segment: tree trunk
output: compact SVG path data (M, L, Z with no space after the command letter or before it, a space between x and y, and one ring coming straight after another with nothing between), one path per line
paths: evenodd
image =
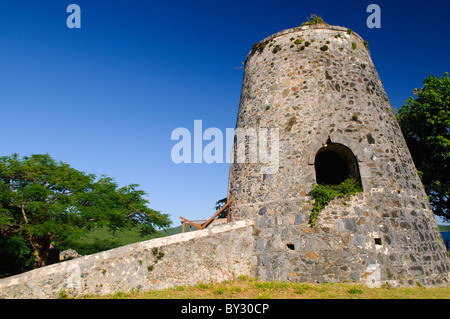
M49 236L41 237L32 235L31 237L30 235L29 241L32 247L32 251L34 256L35 256L35 268L46 266L47 262L47 258L48 256L51 239Z

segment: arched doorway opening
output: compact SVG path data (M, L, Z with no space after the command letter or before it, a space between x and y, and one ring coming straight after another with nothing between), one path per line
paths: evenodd
M315 163L316 181L318 184L331 185L336 185L341 183L349 177L352 177L358 181L361 186L361 181L357 159L349 148L344 145L336 143L328 143L318 151L315 158Z

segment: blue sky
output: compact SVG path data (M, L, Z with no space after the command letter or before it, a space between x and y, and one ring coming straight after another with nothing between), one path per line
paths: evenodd
M179 215L192 219L208 218L213 214L215 201L226 196L229 164L173 164L170 154L176 142L171 140L171 132L179 126L193 130L194 119L203 120L203 128L216 127L222 130L234 128L239 102L243 71L240 67L253 44L278 31L300 25L312 13L322 16L327 23L351 28L369 42L372 57L393 107L400 107L416 87L420 87L424 78L431 74L441 76L450 69L450 50L448 18L450 7L449 1L372 1L356 0L328 1L266 1L172 1L36 0L32 1L0 0L0 114L1 118L0 155L46 153L85 172L111 176L121 185L136 183L147 192L152 208L169 214L175 226L179 225ZM81 7L81 29L68 29L66 7L73 2ZM368 29L366 8L373 2L381 7L381 29Z

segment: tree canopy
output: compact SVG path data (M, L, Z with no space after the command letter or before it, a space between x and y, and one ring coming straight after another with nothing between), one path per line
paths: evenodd
M440 78L433 76L428 76L423 82L423 88L414 90L415 97L410 97L397 113L397 118L419 174L423 183L431 205L435 214L443 217L448 221L450 218L450 203L449 199L450 195L450 79L447 72Z
M112 178L105 176L98 177L77 170L65 163L55 160L47 154L38 154L21 157L17 154L9 156L0 157L0 247L11 247L15 245L16 249L23 254L29 250L34 266L39 267L45 265L51 242L58 242L74 234L80 234L89 229L105 225L112 231L127 227L139 225L143 234L151 234L158 229L170 227L171 222L167 214L163 214L148 207L149 201L145 198L146 193L138 188L137 184L120 187Z

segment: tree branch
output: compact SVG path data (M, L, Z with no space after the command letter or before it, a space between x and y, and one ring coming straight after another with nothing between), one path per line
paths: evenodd
M25 224L28 224L28 220L24 210L24 206L22 204L21 209L21 210L24 220L25 220Z

